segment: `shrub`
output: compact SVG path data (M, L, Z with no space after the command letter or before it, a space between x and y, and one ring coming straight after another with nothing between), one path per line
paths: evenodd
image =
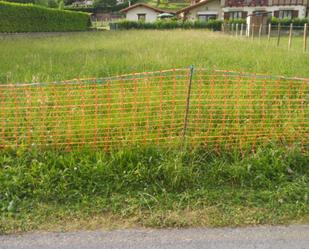
M246 24L246 19L238 18L240 19L230 19L226 21L227 23L232 24Z
M303 27L305 23L309 24L309 18L299 18L289 19L287 18L281 19L274 17L272 17L270 21L272 25L278 25L279 23L283 26L289 26L292 22L294 26L298 26Z
M53 9L27 4L9 3L0 1L0 32L5 32L9 33L18 32L45 32L68 31L78 31L87 30L91 24L89 15L85 13L67 11L63 10Z
M58 6L58 4L56 0L48 0L48 4L47 4L49 8L57 8Z
M210 29L216 31L221 29L222 21L218 20L211 20L207 22L195 21L197 22L186 21L164 20L159 20L155 22L151 23L147 22L133 21L123 20L118 22L117 21L116 25L118 29L175 29L179 28L184 29ZM115 25L110 25L113 26Z
M6 0L6 2L10 2L21 3L35 3L35 0Z
M86 12L91 13L95 12L95 8L93 7L81 7L69 6L65 6L64 9L66 10L78 12Z
M305 18L299 19L301 18L296 18L294 19L293 20L293 25L296 26L304 26L305 23L309 24L309 18Z
M215 31L220 31L222 26L222 24L223 22L219 20L209 20L207 23L207 24L206 28L211 29Z

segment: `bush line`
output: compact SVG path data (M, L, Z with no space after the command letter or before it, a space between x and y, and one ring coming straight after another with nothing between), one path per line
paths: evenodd
M85 13L54 9L37 6L30 4L9 3L9 2L0 1L0 32L6 33L25 32L52 32L75 31L83 31L88 30L91 25L90 16Z
M279 23L284 26L289 26L287 25L293 24L295 26L299 26L303 27L305 24L305 23L309 24L309 18L296 18L292 19L284 18L286 19L281 19L274 17L272 17L271 21L270 21L272 25L278 25Z
M159 20L155 22L149 22L133 21L123 20L111 24L111 29L203 29L203 28L212 30L217 31L221 30L221 26L223 22L220 20L211 20L207 22L195 21L196 22L186 21L162 20Z

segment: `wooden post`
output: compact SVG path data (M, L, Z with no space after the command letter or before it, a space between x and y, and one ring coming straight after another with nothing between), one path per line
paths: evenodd
M280 42L281 29L281 25L279 22L278 26L277 39L277 46L279 46Z
M292 38L293 28L293 23L291 23L290 26L289 33L288 48L290 51L291 47Z
M224 23L222 23L221 30L224 34L225 32L225 30Z
M307 46L307 35L308 25L307 22L304 26L304 34L303 47L303 51L306 52Z
M252 40L254 40L254 29L255 25L253 23L251 29L253 30L251 32L252 36Z
M261 37L262 29L262 24L260 24L259 31L259 41L261 41Z
M243 23L241 25L240 34L241 38L243 35Z
M271 29L271 23L269 23L268 28L268 43L270 41Z
M230 24L232 25L231 28L231 32L233 36L234 28L234 23Z
M239 27L238 29L239 24L237 22L236 27L236 37L238 37L238 31Z
M247 23L245 27L246 37L250 37L250 28L248 24Z

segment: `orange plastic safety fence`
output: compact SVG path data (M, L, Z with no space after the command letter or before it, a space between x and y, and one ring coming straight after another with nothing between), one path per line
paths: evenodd
M199 69L192 70L188 69L174 69L162 71L127 75L101 79L83 79L56 83L0 85L0 102L1 106L0 117L1 128L0 133L0 148L21 147L85 147L102 148L106 150L127 146L144 145L174 146L185 143L191 146L203 146L251 148L271 142L300 143L303 147L309 144L309 79L275 77L234 72Z

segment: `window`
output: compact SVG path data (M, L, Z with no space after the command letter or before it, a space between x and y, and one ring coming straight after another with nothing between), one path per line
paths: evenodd
M140 13L142 14L137 14L138 18L138 21L145 21L146 19L146 14L144 13Z
M262 16L267 14L267 12L263 10L259 11L253 11L253 15L258 16Z
M282 19L286 18L291 19L293 16L293 11L291 10L280 10L279 13L279 18Z
M261 16L266 17L266 16L270 18L272 17L272 13L270 12L268 12L264 10L259 10L257 11L253 11L252 14L254 16Z
M213 14L207 14L209 15L204 14L206 15L198 15L198 20L201 21L205 21L206 22L212 19L217 19L217 15Z
M242 17L242 11L231 11L233 12L229 12L229 19L241 19Z
M278 10L274 11L274 16L280 19L285 19L283 18L291 19L299 17L299 11L297 10Z

